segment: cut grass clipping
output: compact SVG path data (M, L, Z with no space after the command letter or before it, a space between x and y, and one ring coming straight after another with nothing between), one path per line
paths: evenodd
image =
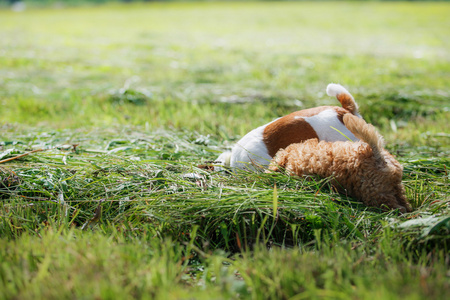
M424 238L441 239L433 234L449 229L442 219L448 211L448 187L447 158L412 160L402 160L405 167L404 183L415 212L404 216L367 207L335 192L326 179L290 177L282 174L253 173L244 171L231 174L206 171L197 167L197 163L215 158L217 153L204 143L195 143L202 138L193 136L187 139L184 132L141 132L131 128L114 134L116 139L107 141L107 132L95 132L95 137L80 133L78 138L71 135L72 143L68 145L69 137L59 132L32 135L8 142L10 148L2 153L17 159L2 163L2 208L10 217L3 219L1 230L12 238L21 232L33 232L50 224L69 227L115 226L127 230L147 230L156 237L170 237L175 240L188 241L193 227L197 228L198 247L206 242L213 249L218 248L233 252L248 249L259 243L283 246L302 246L314 241L317 229L342 238L360 240L375 239L386 222L405 233L414 228L417 235L410 238L417 243ZM416 217L429 217L429 222L420 223L402 222ZM34 144L39 145L39 152L25 151ZM428 234L420 233L428 228ZM430 229L440 223L434 231Z

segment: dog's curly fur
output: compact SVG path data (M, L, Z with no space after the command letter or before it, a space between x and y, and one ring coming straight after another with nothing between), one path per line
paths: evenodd
M343 119L347 128L361 140L360 142L325 142L312 139L305 142L291 145L279 151L273 159L269 169L273 171L279 171L284 169L299 176L308 175L316 175L333 178L333 185L341 192L347 193L361 201L366 205L386 209L398 209L402 212L408 212L412 211L410 204L406 201L405 190L401 181L403 168L397 160L383 148L383 139L372 125L368 124L362 119L350 114L346 114Z

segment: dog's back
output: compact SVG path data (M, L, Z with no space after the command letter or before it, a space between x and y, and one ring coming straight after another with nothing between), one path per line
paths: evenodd
M344 114L351 114L357 117L361 117L358 111L358 106L353 97L345 88L340 85L331 83L327 87L327 92L329 96L334 96L338 99L342 106L321 106L294 112L255 129L250 132L237 142L229 154L224 154L219 157L218 161L222 161L222 165L240 168L247 168L254 164L264 166L268 165L271 159L281 148L285 148L292 144L304 142L310 139L317 139L321 141L345 141L348 139L355 141L359 140L353 133L346 128L343 121Z

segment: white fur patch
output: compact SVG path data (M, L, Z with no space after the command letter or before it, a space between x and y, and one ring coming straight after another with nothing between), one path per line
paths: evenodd
M268 153L268 150L263 140L263 133L267 124L254 129L247 134L240 140L237 143L232 149L231 157L230 162L230 166L234 168L247 169L254 169L253 165L258 165L267 166L270 162L272 158Z
M336 96L340 94L347 93L345 94L350 94L344 87L339 84L329 83L326 89L327 95L332 96Z
M337 141L348 141L347 137L354 141L359 141L344 125L344 124L339 121L336 111L332 109L327 109L318 114L311 117L305 117L304 120L308 122L313 128L317 134L320 140L332 142Z
M227 151L223 153L215 160L219 162L219 166L214 166L214 170L216 171L220 171L224 169L220 166L229 167L230 167L230 161L232 153L231 151Z

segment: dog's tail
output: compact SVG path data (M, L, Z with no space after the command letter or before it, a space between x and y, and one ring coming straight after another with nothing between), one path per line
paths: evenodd
M361 117L358 110L358 106L352 95L342 86L338 84L330 83L327 87L326 91L329 96L334 96L338 99L341 104L343 108L349 111L353 114L359 117Z
M381 152L384 147L384 141L383 137L379 134L373 125L367 123L361 118L355 116L352 114L348 113L343 116L343 120L345 125L356 137L365 142L372 148L375 158L380 159L382 158Z

